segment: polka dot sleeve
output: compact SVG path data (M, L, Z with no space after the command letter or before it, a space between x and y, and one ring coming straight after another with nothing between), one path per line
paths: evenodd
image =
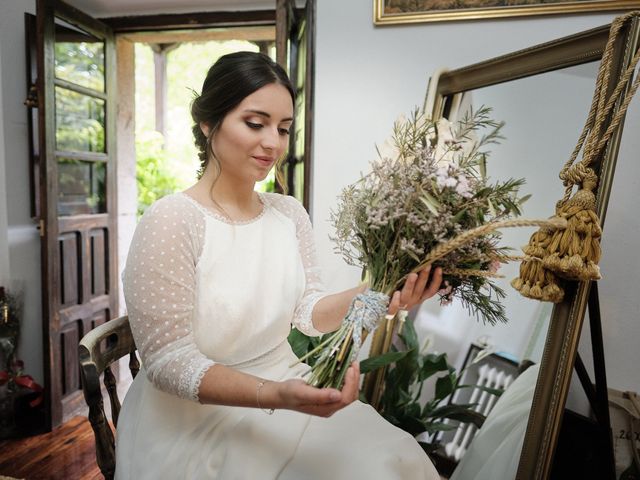
M195 344L192 328L192 318L195 302L196 265L200 256L204 240L205 222L202 213L179 195L170 195L156 202L145 212L136 229L129 252L123 277L125 299L133 335L148 378L158 389L197 402L200 382L206 371L214 362L203 355Z
M314 327L312 320L313 308L320 299L328 295L325 290L321 276L321 270L318 264L312 226L308 213L300 202L292 196L276 195L274 199L279 210L292 219L296 226L296 234L298 242L299 253L301 257L305 274L305 288L302 297L296 306L292 323L299 330L309 336L319 336L323 334Z

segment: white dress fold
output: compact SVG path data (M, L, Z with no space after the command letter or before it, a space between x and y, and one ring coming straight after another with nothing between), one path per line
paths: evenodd
M200 404L197 400L200 381L207 369L216 362L273 381L298 378L309 368L303 364L290 367L297 359L286 340L292 324L308 335L318 335L310 319L314 304L325 295L317 264L310 221L302 205L295 198L274 194L259 194L264 207L260 216L245 222L231 223L182 192L163 198L148 209L136 229L123 278L128 315L143 366L125 398L120 415L116 443L116 479L199 479L242 480L439 479L433 465L412 436L388 423L368 405L356 402L327 419L281 409L269 416L259 409Z

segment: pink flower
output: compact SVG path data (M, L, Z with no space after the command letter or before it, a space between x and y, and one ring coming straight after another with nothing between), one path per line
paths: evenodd
M488 268L489 272L493 273L494 275L501 267L501 263L499 260L495 259L491 261Z

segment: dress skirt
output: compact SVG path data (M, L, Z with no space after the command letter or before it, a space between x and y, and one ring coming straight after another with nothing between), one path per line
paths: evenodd
M437 472L424 452L412 436L389 423L370 406L357 401L326 419L288 410L276 410L272 416L259 409L200 404L159 391L147 379L145 371L141 369L125 398L120 415L116 441L117 461L116 480L170 479L273 480L382 480L439 479ZM231 366L238 370L275 381L300 377L309 367L303 363L290 368L297 359L286 340L269 353L250 362Z

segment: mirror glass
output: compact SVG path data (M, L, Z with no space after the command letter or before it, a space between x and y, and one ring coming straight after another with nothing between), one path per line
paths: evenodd
M581 133L590 107L599 63L595 62L496 85L464 93L458 107L451 110L450 120L460 119L471 109L476 110L483 106L491 107L493 120L506 122L501 133L505 137L500 144L491 146L487 162L487 173L494 181L512 178L523 178L527 181L520 191L522 195L531 194L531 198L524 204L522 218L543 219L553 215L556 202L563 197L564 189L558 176L563 165L569 158ZM426 302L416 316L415 324L419 335L428 343L430 351L439 353L446 352L450 363L459 371L473 346L487 347L502 358L511 361L515 367L500 376L500 366L485 379L485 385L494 388L504 388L517 377L517 365L528 359L537 365L541 359L553 305L524 298L509 284L519 274L519 261L502 266L499 272L505 277L495 281L507 294L503 302L509 323L492 326L479 321L456 302L446 307L441 307L435 302ZM470 426L471 431L453 431L445 433L442 442L453 461L457 461L464 456L476 431ZM514 248L513 255L522 255L521 247L527 243L535 228L504 229L502 245ZM520 437L511 442L502 442L504 448L511 449L508 456L513 459L513 469L517 467L528 415L521 412L522 430L510 429ZM433 385L428 385L423 394L426 399L433 397ZM532 395L537 366L529 373ZM494 407L494 402L482 406L481 414ZM477 375L464 383L480 382ZM480 391L473 401L479 401ZM470 392L465 394L468 402Z

